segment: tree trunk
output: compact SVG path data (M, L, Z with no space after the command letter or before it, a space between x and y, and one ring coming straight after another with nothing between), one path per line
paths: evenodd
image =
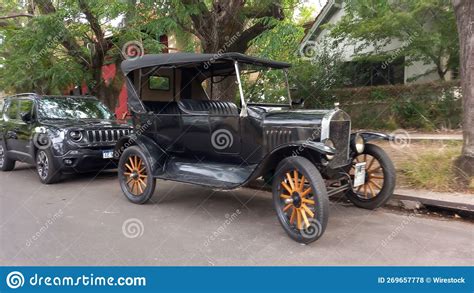
M463 95L463 142L462 154L456 163L465 179L472 182L473 171L474 167L474 36L473 32L474 26L474 2L471 0L453 0L453 3L456 16L460 43L460 66L461 84Z

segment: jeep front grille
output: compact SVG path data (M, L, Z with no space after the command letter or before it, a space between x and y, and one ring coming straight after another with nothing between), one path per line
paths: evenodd
M89 143L112 143L116 142L122 137L126 135L129 135L130 131L129 129L107 129L105 130L87 130L86 132Z
M351 121L341 120L331 120L329 128L329 137L334 143L337 151L334 159L330 161L330 167L334 168L343 166L347 164L349 158L349 154L351 125Z

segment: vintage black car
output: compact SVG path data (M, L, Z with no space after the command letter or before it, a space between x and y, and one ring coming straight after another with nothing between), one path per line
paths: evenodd
M155 189L156 178L200 185L220 190L227 190L242 187L261 177L272 183L274 205L279 221L290 237L299 242L308 243L316 240L323 234L328 221L329 207L328 196L342 192L357 206L368 209L374 209L385 203L393 193L395 182L395 171L392 162L381 148L368 142L375 140L389 140L390 136L371 132L351 132L351 119L345 112L337 107L326 110L303 110L291 100L287 76L289 64L256 58L236 53L208 54L176 53L178 54L146 55L134 60L126 60L121 65L127 84L130 109L136 133L131 137L120 140L116 147L116 156L120 155L119 168L120 185L127 198L134 203L143 204L151 198Z
M50 184L58 181L63 173L88 172L117 167L113 159L113 150L116 143L122 136L129 135L133 128L126 123L115 121L114 115L96 97L62 96L44 96L26 93L5 98L5 103L0 118L0 171L10 171L14 169L16 160L35 165L41 183Z

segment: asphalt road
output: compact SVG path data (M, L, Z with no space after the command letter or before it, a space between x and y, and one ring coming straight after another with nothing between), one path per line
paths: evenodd
M145 205L133 205L123 196L114 172L75 176L71 176L59 184L48 186L40 184L33 169L22 165L12 172L0 174L0 265L225 265L449 265L472 265L474 261L474 224L465 222L391 211L386 209L371 211L356 208L349 204L331 203L330 220L326 232L320 240L310 245L301 245L288 238L278 222L272 207L270 192L242 189L230 192L221 192L195 186L170 182L158 181L156 192L151 202Z

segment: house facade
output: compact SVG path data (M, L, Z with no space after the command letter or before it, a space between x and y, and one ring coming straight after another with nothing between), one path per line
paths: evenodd
M406 57L401 54L400 49L404 46L407 41L401 41L397 39L392 39L390 43L384 46L376 48L369 45L357 53L358 47L363 43L352 40L346 40L337 44L342 60L352 69L353 75L348 83L352 86L371 86L393 84L422 83L434 81L439 79L435 64L425 64L420 61L405 62ZM327 24L337 24L345 14L345 1L341 0L328 0L326 4L318 15L308 30L300 45L300 52L304 52L310 46L316 51L329 42L333 41L330 35L330 30L323 26ZM369 53L383 53L389 58L378 62L363 62L354 60L359 56ZM450 79L451 74L448 72L445 79Z

